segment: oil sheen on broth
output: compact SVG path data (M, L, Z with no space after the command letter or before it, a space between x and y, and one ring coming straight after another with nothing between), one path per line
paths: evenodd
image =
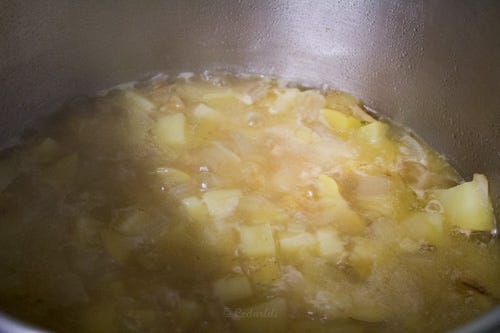
M478 174L465 182L448 163L409 131L372 117L353 96L337 91L298 88L270 78L209 76L147 81L125 89L112 90L103 96L74 100L23 139L22 143L1 153L0 164L0 310L15 317L60 332L362 332L441 331L464 324L500 302L500 251L486 177Z

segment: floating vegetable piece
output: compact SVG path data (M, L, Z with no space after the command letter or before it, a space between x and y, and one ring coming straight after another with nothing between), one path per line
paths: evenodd
M435 196L441 203L443 207L445 216L448 223L455 226L460 229L478 231L490 231L495 228L495 224L492 206L488 194L488 182L485 176L480 174L474 174L472 181L464 183L448 189L435 191Z
M242 226L240 230L240 237L241 241L240 248L242 252L246 255L251 257L268 256L274 256L276 252L273 234L271 226L268 224L260 224L253 226Z
M165 145L169 146L174 145L182 145L186 143L185 130L185 125L186 119L184 113L178 113L166 115L158 119L153 129L153 133L157 143L160 147Z

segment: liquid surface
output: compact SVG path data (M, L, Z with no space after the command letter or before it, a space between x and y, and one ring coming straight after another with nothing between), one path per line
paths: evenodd
M475 175L473 180L465 183L444 160L408 131L371 117L354 97L340 92L293 88L268 78L196 77L153 81L110 92L104 96L73 101L38 130L26 137L22 144L0 154L0 309L15 317L58 332L362 332L441 331L462 325L500 302L500 252L498 241L490 235L495 226L485 176Z

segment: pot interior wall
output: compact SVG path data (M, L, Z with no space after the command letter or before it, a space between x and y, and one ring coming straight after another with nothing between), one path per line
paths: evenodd
M41 2L3 1L0 5L1 48L0 73L0 143L4 143L20 132L25 122L54 110L68 97L95 92L107 87L162 71L173 73L219 69L276 75L314 85L323 83L350 92L364 100L366 104L412 129L450 159L467 179L474 172L485 173L489 177L498 215L500 187L499 125L500 119L500 45L498 41L500 6L496 1L466 2L442 1L438 2L360 1L313 1L249 2L158 1L117 3L108 1L69 2L52 0Z

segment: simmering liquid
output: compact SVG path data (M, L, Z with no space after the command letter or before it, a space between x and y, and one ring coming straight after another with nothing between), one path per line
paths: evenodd
M372 117L353 96L337 91L298 88L270 78L218 76L185 78L153 80L109 92L103 96L72 101L17 145L0 154L0 310L17 318L59 332L426 332L446 330L464 324L500 302L500 247L494 236L495 224L486 177L478 174L465 182L446 161L406 129Z

